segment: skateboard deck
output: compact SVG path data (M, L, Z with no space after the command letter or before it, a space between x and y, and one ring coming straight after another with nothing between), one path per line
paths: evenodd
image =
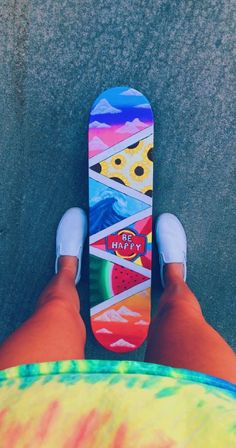
M90 315L92 330L97 341L107 349L116 352L127 352L137 349L146 339L150 321L152 246L152 201L153 179L153 113L148 100L138 91L129 87L115 87L104 91L95 101L90 112L88 137L89 143L89 254Z

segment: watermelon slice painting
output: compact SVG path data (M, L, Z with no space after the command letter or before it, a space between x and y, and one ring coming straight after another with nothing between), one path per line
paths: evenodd
M96 340L105 348L114 352L128 352L136 349L146 340L150 322L152 249L152 203L153 181L153 116L151 107L146 97L134 88L126 87L114 87L105 91L95 100L90 114L88 138L89 192L89 290L91 327Z
M90 255L90 264L91 276L94 280L93 284L97 286L94 289L90 288L90 302L94 305L119 294L149 279L144 275L132 270L106 260Z

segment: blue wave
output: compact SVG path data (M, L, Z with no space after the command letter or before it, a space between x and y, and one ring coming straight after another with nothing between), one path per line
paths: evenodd
M114 206L117 200L113 198L107 198L102 200L93 206L90 210L90 236L124 219L129 215L123 216L119 214L115 211Z

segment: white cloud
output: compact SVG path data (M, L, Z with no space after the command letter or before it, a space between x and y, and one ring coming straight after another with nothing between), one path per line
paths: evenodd
M111 126L105 123L102 123L98 121L94 121L89 124L89 128L110 128Z
M121 95L130 96L142 96L142 94L138 91L135 89L131 88L121 93Z
M127 307L125 306L123 306L117 310L120 314L121 315L127 315L137 317L141 316L141 314L137 312L135 312L131 310Z
M101 99L91 112L91 115L104 114L111 113L111 114L123 112L119 109L114 107L105 99Z
M96 333L100 333L103 334L101 333L106 334L113 334L112 331L109 330L105 328L100 328L102 329L97 330Z
M144 103L140 104L133 107L137 108L150 109L151 107L149 103Z
M111 344L110 343L110 347L126 347L133 348L137 347L135 345L130 343L123 339L120 339L115 342Z
M100 321L115 322L128 322L128 320L124 318L116 311L112 309L108 311L93 319L96 321Z
M127 121L124 126L121 127L115 132L120 133L124 133L133 134L138 132L146 127L146 124L142 122L137 118L132 121Z
M89 149L92 150L103 150L108 148L108 144L107 146L100 138L95 136L89 143Z
M135 325L141 325L146 326L150 324L146 321L142 319L140 320L136 322L135 321Z

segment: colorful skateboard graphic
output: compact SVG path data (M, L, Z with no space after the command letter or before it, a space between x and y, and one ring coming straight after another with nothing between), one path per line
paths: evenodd
M90 114L89 127L89 219L90 313L92 330L99 343L107 349L117 352L127 352L137 349L146 339L150 321L152 244L152 199L153 177L153 114L148 100L137 90L127 87L115 87L105 91L95 100Z

